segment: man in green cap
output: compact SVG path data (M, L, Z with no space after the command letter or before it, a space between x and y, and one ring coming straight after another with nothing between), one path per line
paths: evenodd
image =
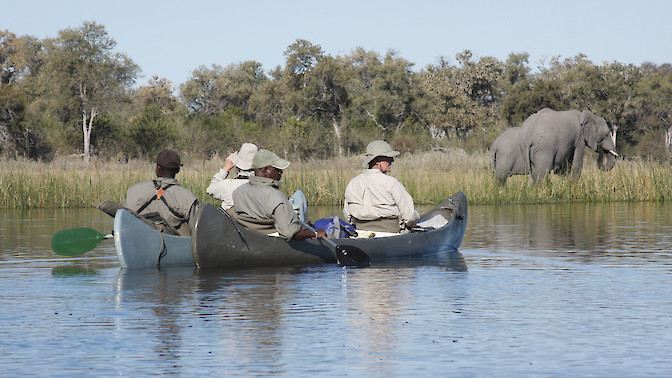
M395 178L387 175L391 170L391 166L395 157L401 153L395 150L384 140L375 140L367 146L365 160L362 166L365 170L361 174L353 178L346 187L344 206L344 215L347 221L355 225L356 229L371 231L399 233L402 228L412 228L419 217L414 207L413 200L401 182Z
M175 178L182 165L179 155L175 151L165 150L158 154L156 161L156 178L152 180L141 182L128 189L124 206L154 221L163 222L167 225L168 230L186 236L190 235L196 220L195 214L199 207L199 203L195 195L189 190L181 186Z
M324 230L320 229L315 232L302 228L298 221L298 217L287 197L278 189L283 171L289 166L290 162L279 157L274 153L265 149L260 149L254 156L251 168L254 172L254 176L249 177L249 183L243 185L232 192L234 216L240 223L253 230L268 234L276 232L286 240L314 238L323 238L326 234Z

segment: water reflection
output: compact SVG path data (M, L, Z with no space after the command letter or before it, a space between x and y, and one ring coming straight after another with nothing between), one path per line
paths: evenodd
M665 353L672 347L667 325L672 307L663 290L671 285L672 211L670 203L491 206L470 206L468 228L460 251L379 263L367 269L344 269L331 264L298 268L269 268L229 271L181 267L139 270L120 270L112 243L103 243L92 252L72 258L53 255L49 247L50 236L64 228L89 227L104 231L111 227L111 218L94 210L4 212L0 219L3 234L17 234L0 240L0 285L4 288L0 303L4 352L0 358L6 376L21 376L44 370L55 376L92 374L103 376L124 375L132 371L136 375L279 375L294 376L339 375L376 376L451 375L466 376L562 374L569 365L576 375L635 375L668 376L672 368Z
M60 278L83 277L91 277L99 275L100 273L98 268L87 268L79 266L67 265L63 265L52 268L52 276L55 278Z
M312 356L324 360L335 356L323 356L311 346L310 339L320 339L327 334L345 336L349 345L347 354L363 354L357 358L368 359L372 353L392 353L404 337L394 330L427 309L426 301L431 297L432 306L438 306L432 317L444 311L453 311L456 304L455 298L465 296L445 287L445 272L461 274L467 270L464 257L458 250L433 256L387 262L368 269L345 269L331 264L309 267L270 267L240 270L231 270L166 267L160 269L120 270L116 278L115 301L117 310L125 312L141 310L149 317L145 320L152 335L154 353L172 364L179 364L186 339L211 347L213 361L225 362L234 371L236 366L247 368L261 362L275 372L281 372L291 354L298 360ZM321 341L322 347L330 350L342 348L342 339L336 337L328 341ZM128 319L120 317L117 326L129 328ZM427 292L427 287L444 287L440 290Z
M642 253L664 249L670 246L670 233L672 226L672 213L668 204L635 203L609 203L604 204L517 205L485 206L470 214L469 224L462 246L466 248L489 248L501 251L521 251L558 252L567 254L580 253L584 259L589 260L594 257L623 252Z
M465 285L467 266L463 255L458 250L430 258L396 261L391 261L368 270L363 274L358 274L349 278L350 289L346 298L349 310L348 329L358 330L350 336L348 347L357 352L357 359L373 363L365 375L388 376L397 375L399 370L399 353L403 354L404 346L419 341L429 344L436 343L455 342L456 338L447 328L438 326L437 319L444 323L446 319L460 313L467 292ZM414 365L413 356L407 355L405 364ZM376 361L370 361L371 356L376 356Z
M181 321L181 317L185 312L184 301L193 295L196 287L195 274L195 267L171 267L158 269L154 268L146 269L120 270L116 280L115 288L116 292L115 299L116 308L120 311L139 308L150 309L152 317L149 322L155 326L149 329L155 334L154 338L157 342L154 346L154 354L174 364L179 358L178 352L181 346L181 334L185 326ZM119 327L127 326L121 319Z
M14 262L39 258L58 258L51 249L51 238L57 232L65 229L83 227L93 228L103 232L111 231L113 222L112 218L95 209L11 209L9 210L0 210L0 262ZM110 241L103 241L100 247L91 252L86 256L102 256L98 253L106 247L114 249Z

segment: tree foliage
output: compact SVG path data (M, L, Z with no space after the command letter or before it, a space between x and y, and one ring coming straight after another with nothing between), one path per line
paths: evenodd
M90 147L91 136L97 116L108 111L115 103L127 101L128 91L135 81L139 68L125 54L113 52L116 43L108 34L104 26L91 22L85 22L81 27L62 30L57 38L44 41L46 52L42 63L31 81L33 93L39 99L34 103L37 107L33 113L36 118L45 113L52 115L63 124L73 126L78 124L82 131L83 147L82 152L87 163L90 156Z
M115 51L116 44L102 25L87 21L80 27L61 30L56 38L39 39L0 30L0 149L5 156L27 156L42 160L57 154L75 153L150 158L160 149L168 146L202 157L234 151L242 142L253 142L296 159L337 156L349 153L361 153L370 140L384 138L405 151L454 146L485 149L503 129L517 125L541 108L591 110L618 128L618 149L628 154L650 155L666 148L672 153L672 66L647 63L637 66L613 62L596 65L583 55L562 59L556 56L532 70L527 52L511 53L504 63L493 57L475 57L469 49L455 55L454 64L443 58L436 64L419 69L392 49L383 54L358 47L342 55L330 56L318 45L300 38L285 48L283 65L265 71L258 61L196 67L187 81L175 87L168 79L152 76L147 85L132 88L140 69L127 55Z

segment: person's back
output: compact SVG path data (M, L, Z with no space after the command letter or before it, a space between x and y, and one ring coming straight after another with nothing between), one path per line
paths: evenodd
M199 205L197 198L191 191L179 185L175 177L179 170L181 165L179 157L174 151L167 150L162 152L157 156L156 175L155 179L138 183L128 189L124 205L125 207L151 219L157 215L164 220L167 225L175 229L181 235L189 235L196 221L195 215Z

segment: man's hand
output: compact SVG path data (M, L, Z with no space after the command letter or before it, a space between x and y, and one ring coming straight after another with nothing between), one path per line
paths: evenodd
M232 160L236 155L237 157L238 152L237 151L228 155L225 161L223 169L228 172L229 171L236 165L232 162Z
M321 239L327 237L326 232L322 229L318 229L314 232L310 230L306 229L302 229L293 235L293 239L298 240L308 239L313 238L317 238Z

